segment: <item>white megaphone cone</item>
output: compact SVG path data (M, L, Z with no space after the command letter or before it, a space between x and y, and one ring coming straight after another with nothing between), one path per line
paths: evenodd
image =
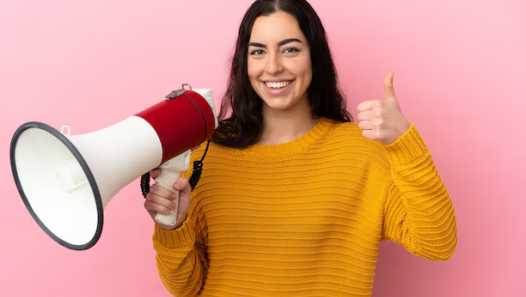
M94 132L78 135L70 135L68 126L59 131L43 123L35 122L28 122L19 127L13 136L10 153L12 170L19 193L32 216L42 229L59 244L74 250L85 250L96 244L102 233L104 208L119 191L139 177L157 167L161 167L161 175L155 180L158 184L173 191L172 185L182 173L188 169L191 149L211 138L217 125L212 93L211 89L185 89L183 84L183 89L172 92L165 100L116 124ZM168 225L176 225L177 209L170 216L157 214L156 221Z

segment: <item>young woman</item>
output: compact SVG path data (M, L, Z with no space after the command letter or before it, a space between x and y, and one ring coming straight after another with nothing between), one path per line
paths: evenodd
M223 99L219 125L207 151L203 174L197 187L192 191L186 174L172 186L181 191L178 209L179 224L173 227L156 224L153 239L159 274L166 288L175 296L370 296L379 245L382 240L392 240L402 245L411 253L432 260L448 260L456 248L457 234L454 210L449 195L436 170L430 153L416 128L402 114L393 89L392 74L387 75L384 85L385 96L379 100L363 102L359 105L358 123L353 122L337 84L337 76L322 24L312 7L304 0L258 0L251 5L241 23L227 91ZM170 190L153 185L144 206L153 217L156 212L169 213L175 206ZM192 160L200 160L205 151L204 146L192 153Z

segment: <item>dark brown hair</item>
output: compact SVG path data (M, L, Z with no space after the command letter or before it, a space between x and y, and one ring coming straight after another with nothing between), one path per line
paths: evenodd
M314 116L326 118L342 122L352 122L352 117L347 110L345 99L339 89L337 73L335 68L324 28L320 19L309 3L305 0L257 0L249 8L243 18L239 28L237 41L231 63L230 75L228 79L227 90L223 96L219 116L219 124L212 139L213 142L230 147L245 148L257 142L261 135L264 125L262 111L263 101L252 88L247 71L247 64L248 46L254 21L261 16L266 16L279 11L285 12L294 16L307 40L310 49L313 78L307 92L309 101ZM227 117L229 110L231 114Z

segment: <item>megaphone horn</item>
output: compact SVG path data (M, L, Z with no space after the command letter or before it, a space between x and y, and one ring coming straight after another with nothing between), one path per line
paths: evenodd
M178 198L178 191L173 190L172 185L182 173L188 169L191 149L211 138L217 125L212 93L211 89L192 89L190 85L184 84L180 90L173 91L162 101L138 113L110 126L87 134L71 135L69 127L64 127L59 131L45 123L37 122L28 122L20 126L15 132L11 142L10 153L12 171L16 185L23 202L38 225L56 242L70 249L77 250L89 249L97 243L102 233L104 217L104 209L112 198L121 190L133 181L156 167L161 167L161 174L155 181L162 186L172 190ZM156 221L168 225L176 225L176 209L170 216L156 214Z

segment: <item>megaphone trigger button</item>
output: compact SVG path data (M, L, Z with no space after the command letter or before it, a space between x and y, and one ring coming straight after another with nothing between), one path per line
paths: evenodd
M182 87L182 89L173 91L164 98L167 98L169 100L176 98L184 94L187 90L185 87L186 85L188 88L188 90L192 90L192 88L190 84L183 84Z
M187 91L183 89L179 90L177 90L173 91L165 97L169 100L174 99L182 95Z

